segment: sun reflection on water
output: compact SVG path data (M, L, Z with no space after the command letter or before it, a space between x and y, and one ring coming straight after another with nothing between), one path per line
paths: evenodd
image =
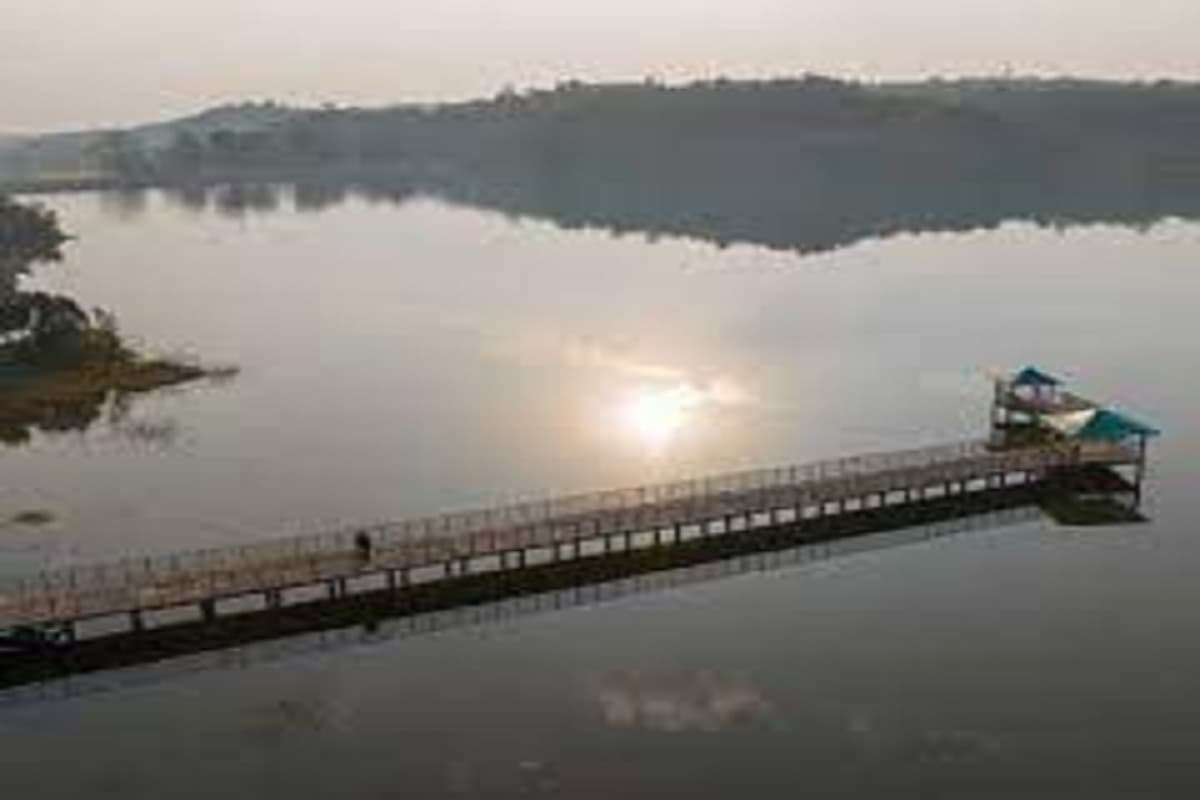
M618 428L648 454L655 457L663 456L674 446L681 444L683 439L703 434L718 411L748 403L749 399L747 394L730 382L718 380L707 384L698 384L686 381L640 385L622 396L617 405L616 422Z
M704 395L693 387L681 384L675 386L642 388L630 394L625 400L620 412L620 419L626 430L631 433L653 454L662 454L692 420L704 402Z

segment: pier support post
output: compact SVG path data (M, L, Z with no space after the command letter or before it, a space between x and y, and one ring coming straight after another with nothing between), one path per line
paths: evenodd
M1135 468L1134 482L1135 490L1135 498L1140 507L1142 487L1146 471L1147 455L1147 439L1146 435L1140 435L1138 445L1138 456Z

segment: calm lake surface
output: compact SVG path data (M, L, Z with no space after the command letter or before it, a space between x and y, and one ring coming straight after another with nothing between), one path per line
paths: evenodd
M1039 520L494 624L138 683L78 698L0 708L0 796L17 798L398 797L1193 797L1200 784L1200 495L1199 357L1200 225L1168 220L1142 231L1107 226L1058 231L1017 223L975 234L904 235L816 256L579 230L421 199L397 206L350 199L317 212L282 206L234 214L188 206L154 192L141 199L81 194L45 198L77 237L65 263L38 269L32 284L117 313L123 331L147 349L240 366L235 380L141 397L123 417L0 452L0 519L34 508L53 513L51 525L0 527L0 571L11 574L82 561L218 545L516 499L951 441L986 433L989 370L1033 362L1076 379L1077 389L1159 424L1142 525L1075 530Z

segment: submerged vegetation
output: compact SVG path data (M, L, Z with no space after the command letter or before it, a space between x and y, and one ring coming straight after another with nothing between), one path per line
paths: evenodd
M114 315L102 310L86 311L69 297L19 289L17 280L39 261L55 261L61 257L61 246L66 239L53 212L40 207L22 204L0 196L0 264L4 275L0 285L0 444L18 444L28 441L35 430L50 431L84 430L110 411L125 406L134 395L227 372L180 361L148 358L130 348L121 338Z
M9 524L30 527L39 527L52 524L56 518L53 512L42 509L31 509L15 513L9 520Z

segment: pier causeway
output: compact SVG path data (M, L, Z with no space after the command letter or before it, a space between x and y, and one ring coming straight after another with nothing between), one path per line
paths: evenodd
M691 542L789 527L800 531L831 519L869 512L875 516L948 499L1067 480L1083 488L1127 487L1140 496L1152 428L1058 388L1058 380L1029 368L996 381L989 436L984 439L636 487L570 495L555 499L449 513L316 535L285 538L237 547L211 549L46 571L0 584L0 642L9 648L70 647L79 641L190 622L215 623L228 616L345 599L382 592L399 593L471 576L514 573L542 565L679 546Z

